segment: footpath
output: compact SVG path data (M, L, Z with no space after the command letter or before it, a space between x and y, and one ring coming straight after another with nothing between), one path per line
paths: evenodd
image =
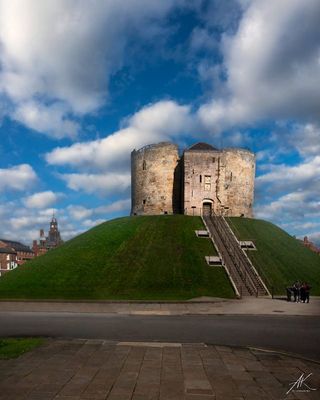
M99 340L49 340L44 345L16 359L8 360L0 360L0 400L7 400L146 400L242 400L319 399L320 389L320 364L314 363L271 352L265 352L260 350L200 344L160 343L137 343L111 342Z
M59 312L100 313L134 315L274 315L278 314L289 315L314 316L320 316L320 297L311 298L310 303L300 303L288 302L282 298L244 298L240 300L234 300L215 298L203 297L183 302L152 302L92 301L8 301L0 300L0 311L39 312Z

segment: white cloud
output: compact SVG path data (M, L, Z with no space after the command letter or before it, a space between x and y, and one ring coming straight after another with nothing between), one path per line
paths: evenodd
M8 219L8 224L11 230L16 233L20 234L20 232L24 232L24 235L28 235L27 237L31 240L32 238L27 233L29 230L34 231L36 226L40 226L43 228L48 228L50 220L52 216L52 209L48 209L46 213L42 214L37 212L32 212L28 209L20 209L20 212L12 213L15 215ZM33 238L38 238L38 234Z
M183 133L191 132L195 124L193 117L190 114L190 107L180 105L172 101L161 101L154 104L146 106L125 121L126 127L103 139L81 143L77 143L69 147L58 147L46 155L46 159L49 164L56 165L65 165L92 167L100 169L113 168L128 168L131 151L135 148L139 148L147 144L168 140Z
M35 101L27 101L18 105L12 116L13 118L34 130L40 132L45 132L52 137L58 139L65 137L75 138L80 128L78 123L72 121L64 116L67 112L65 105L61 103L56 103L51 106L47 106Z
M71 205L67 207L68 212L72 219L79 221L84 219L91 220L88 218L97 215L101 215L130 210L131 204L131 199L120 199L122 200L117 200L110 204L93 208L87 208L83 206L77 205ZM1 213L1 208L0 211Z
M71 205L67 207L67 209L71 217L76 220L81 220L85 218L87 218L92 215L93 211L93 210L80 205Z
M287 165L270 165L270 171L256 178L256 184L259 191L267 187L270 193L275 193L286 192L301 190L305 191L310 190L320 192L320 156L317 156L293 166Z
M58 220L60 231L64 240L69 239L77 233L77 234L87 229L86 228L73 223L63 209L57 209L49 208L45 209L27 208L17 200L13 202L6 204L6 210L2 215L0 212L0 236L8 239L20 241L29 245L32 245L32 241L39 238L39 229L44 229L46 235L49 229L49 224L54 213Z
M13 167L4 169L0 169L0 191L10 190L14 190L21 191L29 189L37 180L37 176L35 172L31 166L27 164L21 164Z
M270 220L297 236L303 237L309 230L319 229L320 223L320 201L319 197L320 189L320 156L308 158L295 165L270 165L268 171L256 179L256 188L257 194L255 208L255 217Z
M276 220L282 223L295 220L294 226L297 227L297 221L304 218L312 216L315 218L320 215L320 202L314 197L315 193L308 191L297 191L288 193L264 205L259 205L255 207L255 216L259 218ZM299 225L299 229L305 228L300 223Z
M122 200L118 200L108 205L99 207L94 210L94 211L96 214L100 214L116 212L127 210L129 210L131 207L131 199L124 199Z
M78 191L83 191L87 193L112 194L125 192L130 186L131 180L131 175L128 173L119 174L121 173L99 174L83 174L74 173L70 174L60 174L61 179L65 180L68 187L73 190Z
M68 1L60 0L9 0L0 0L0 92L8 98L16 109L12 116L31 128L54 137L73 136L78 129L78 125L73 120L74 115L81 115L95 111L104 104L108 93L108 80L113 73L122 67L128 43L134 37L149 41L161 36L163 18L178 2L174 0L132 0L126 3L116 0L103 1L97 0L72 0Z
M50 207L42 209L25 207L25 199L9 201L4 205L0 205L0 237L23 242L31 246L33 240L39 239L39 230L44 228L45 234L47 234L53 213L57 217L60 231L63 240L68 240L92 227L105 221L113 215L119 215L128 214L130 207L130 199L117 200L112 203L91 208L87 208L81 205L70 205L65 208L58 209Z
M318 83L320 78L320 27L319 23L320 5L319 0L311 0L304 2L297 0L272 0L266 1L252 0L244 2L244 13L237 31L234 35L224 36L222 43L222 51L224 55L225 74L227 78L225 83L228 94L203 105L199 110L199 117L207 128L214 132L218 132L238 124L249 124L254 121L266 118L286 119L290 118L319 119L320 87Z
M47 191L43 192L39 192L27 197L23 200L24 203L27 208L35 208L37 209L46 208L56 203L61 196L61 194L58 194L51 191Z
M310 241L315 242L313 243L319 247L320 247L320 231L316 231L318 232L312 232L308 234L306 234L306 235Z
M294 130L294 132L291 136L290 140L296 149L297 148L301 155L306 157L315 156L320 154L320 125L309 123L304 125L297 125Z
M94 220L88 219L84 221L82 222L84 223L82 223L85 227L90 228L98 225L106 221L104 219L100 219Z
M197 27L192 31L190 42L190 47L192 52L196 52L205 50L210 51L216 50L218 49L218 45L217 40L214 40L214 39L206 29Z

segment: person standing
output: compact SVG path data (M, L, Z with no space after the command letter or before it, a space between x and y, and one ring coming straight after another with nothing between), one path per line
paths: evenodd
M310 300L310 293L311 287L306 281L304 285L305 295L305 300L308 304Z
M295 281L295 284L294 282L292 289L293 287L294 302L299 302L300 296L300 283L299 281Z
M301 284L300 289L300 301L304 303L305 303L306 299L306 284L305 282Z
M293 291L293 288L291 287L286 287L287 301L290 302L291 302L292 295Z

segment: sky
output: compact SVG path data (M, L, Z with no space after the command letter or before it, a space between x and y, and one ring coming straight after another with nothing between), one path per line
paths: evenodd
M38 237L40 228L48 229L53 212L57 217L62 237L66 240L104 221L130 213L130 152L145 145L165 141L178 143L180 150L200 140L217 147L245 147L255 152L257 163L254 213L255 217L276 223L292 235L309 237L320 245L320 4L319 0L107 0L0 0L0 237L18 240L29 244Z

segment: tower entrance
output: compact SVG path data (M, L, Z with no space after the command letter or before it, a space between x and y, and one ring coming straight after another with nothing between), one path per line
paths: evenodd
M212 202L206 201L204 202L203 203L203 216L210 216L212 213Z

